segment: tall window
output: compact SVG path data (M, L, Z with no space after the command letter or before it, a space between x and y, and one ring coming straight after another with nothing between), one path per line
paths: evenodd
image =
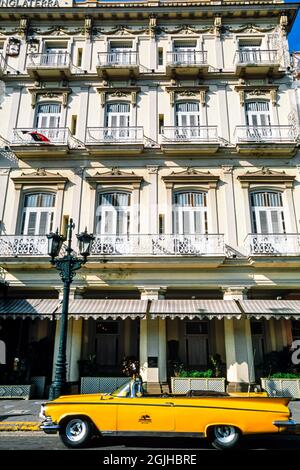
M105 139L110 140L128 140L132 137L130 129L130 104L126 103L109 103L106 107L106 119L105 124L107 128L104 135Z
M62 44L46 44L45 49L45 54L43 54L42 59L42 64L40 65L55 66L62 66L67 65L68 57L67 49L66 45Z
M126 65L131 64L135 65L136 63L136 56L132 48L132 43L130 42L119 43L112 42L114 43L110 43L110 49L109 60L112 64L117 65Z
M195 64L196 62L196 42L175 42L174 46L173 63L184 64Z
M246 63L257 63L261 62L261 41L259 40L247 40L245 41L239 41L239 58L241 62Z
M177 128L177 137L181 138L192 139L200 136L200 121L199 102L178 102L175 107L176 113L175 119Z
M271 234L285 233L285 225L282 198L282 193L273 191L264 191L262 192L252 192L250 196L251 203L252 221L253 229L254 233Z
M37 193L35 194L29 194L25 195L24 204L21 221L21 233L27 235L44 235L53 230L53 224L55 205L55 194L45 193Z
M178 234L202 234L207 233L207 192L181 192L179 193L175 193L174 200L175 205L174 220L175 232Z
M36 128L58 128L60 123L61 107L60 103L43 103L38 105L36 119Z
M96 212L96 234L121 235L125 235L129 233L130 225L130 194L119 192L109 192L107 193L99 193L98 198L98 206Z
M246 117L246 122L248 126L271 126L271 119L269 101L248 101L245 103Z

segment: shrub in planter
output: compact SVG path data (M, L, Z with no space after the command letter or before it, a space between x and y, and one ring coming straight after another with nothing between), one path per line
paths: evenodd
M269 378L272 379L300 379L300 373L293 373L280 372L272 374Z
M211 369L209 369L205 371L190 370L190 371L183 370L179 373L179 377L182 378L209 378L213 377L213 370Z

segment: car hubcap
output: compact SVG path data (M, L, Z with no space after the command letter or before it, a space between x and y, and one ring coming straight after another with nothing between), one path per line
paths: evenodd
M231 442L234 438L236 433L234 427L230 426L216 426L214 432L215 430L215 435L217 439L220 443L227 443Z
M66 427L66 435L69 440L73 442L75 442L79 441L85 436L87 429L86 423L83 421L79 419L70 420Z

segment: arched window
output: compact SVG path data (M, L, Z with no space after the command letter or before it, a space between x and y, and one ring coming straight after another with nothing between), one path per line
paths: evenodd
M96 234L119 235L125 235L129 233L130 223L130 194L123 192L107 192L107 193L98 193L98 203L96 211Z
M253 231L255 233L269 234L284 233L285 231L285 225L282 198L282 193L278 191L260 191L256 192L252 192L250 196Z
M114 103L108 103L106 106L106 127L129 127L130 123L130 104L122 102L118 102Z
M245 105L246 117L246 122L247 126L252 126L256 127L265 126L270 126L271 124L270 104L269 101L246 101Z
M34 194L27 194L25 195L21 221L21 233L27 235L45 235L53 230L53 224L56 194L46 193L36 193Z
M61 107L60 103L42 103L38 105L36 117L36 128L58 128L60 123Z
M198 102L178 102L175 107L176 115L176 126L181 127L196 127L200 125L200 121L199 104Z
M174 198L175 207L174 216L174 222L175 232L178 234L202 234L207 233L208 229L207 224L207 192L185 191L187 192L181 192L175 193Z

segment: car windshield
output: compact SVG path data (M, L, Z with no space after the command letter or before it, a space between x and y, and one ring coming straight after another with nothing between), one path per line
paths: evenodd
M130 384L129 382L125 384L124 384L116 389L115 391L111 393L112 396L125 397L129 397L130 395Z

